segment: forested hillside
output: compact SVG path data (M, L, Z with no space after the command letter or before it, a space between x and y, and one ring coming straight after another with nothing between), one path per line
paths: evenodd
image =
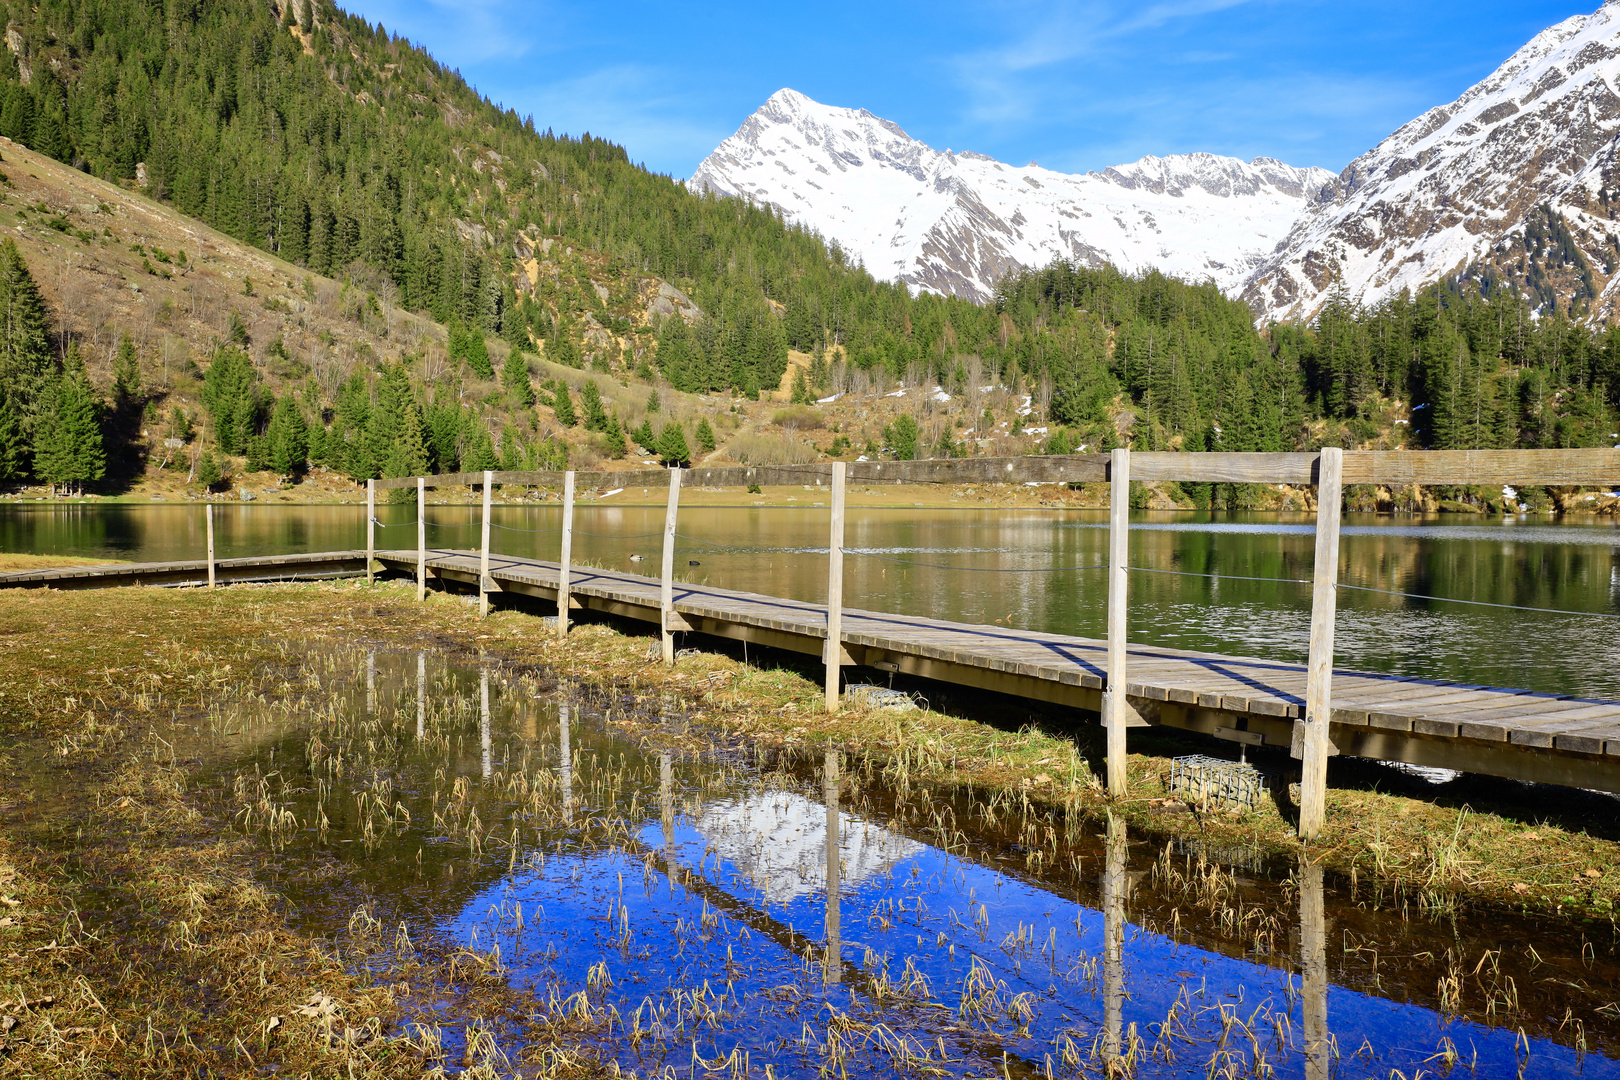
M878 280L764 208L703 196L634 165L624 149L598 138L563 136L487 101L421 50L320 0L205 0L157 5L126 0L45 0L36 7L12 1L0 61L0 134L129 193L91 197L11 149L1 155L0 224L20 245L0 253L7 301L0 366L0 479L126 487L146 469L183 466L193 482L242 468L296 477L315 464L349 477L634 456L638 443L666 461L715 451L742 460L809 460L819 455L1062 452L1077 448L1288 449L1333 444L1431 447L1609 445L1620 395L1620 336L1541 305L1539 316L1487 272L1364 312L1338 297L1312 326L1255 327L1251 312L1210 285L1059 265L1002 282L991 305L921 294ZM1549 210L1545 231L1521 260L1554 267L1559 220ZM184 214L241 243L207 246ZM780 389L800 410L748 405ZM142 280L159 303L129 306ZM159 224L143 195L173 213ZM70 429L80 449L53 446Z

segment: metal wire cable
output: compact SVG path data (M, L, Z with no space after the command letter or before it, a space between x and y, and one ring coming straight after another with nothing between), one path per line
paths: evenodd
M892 562L904 565L960 571L997 573L1049 573L1056 572L1107 569L1107 564L1083 564L1070 566L1031 568L994 568L963 566L948 564L928 563L897 558L857 549L846 549L846 553Z
M373 517L370 520L371 524L377 527L384 528L413 526L418 524L421 519L414 519L410 521L401 523L384 523Z
M1133 566L1125 566L1125 570L1177 576L1201 577L1214 579L1288 583L1306 585L1312 584L1311 580L1268 577L1260 577L1218 573L1196 572Z
M585 536L597 538L618 539L632 539L662 536L663 531L626 534L622 533L599 533L576 529L571 530L573 536Z
M1338 582L1335 587L1371 593L1444 603L1451 603L1540 613L1620 619L1620 614L1604 612L1587 612L1480 601L1372 587ZM1128 570L1160 574L1217 579L1313 585L1312 580L1207 573L1129 566Z
M1480 601L1413 593L1340 583L1338 587L1360 591L1434 601L1531 612L1580 616L1620 619L1620 613L1575 611L1566 609L1555 609Z

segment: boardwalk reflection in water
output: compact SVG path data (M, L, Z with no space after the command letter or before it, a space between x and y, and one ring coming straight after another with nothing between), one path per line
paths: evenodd
M222 714L216 724L253 746L231 769L285 770L287 807L301 820L319 820L319 797L333 816L329 832L289 838L283 857L345 858L379 903L392 899L413 940L432 935L500 959L502 977L536 990L530 1050L562 1040L643 1075L692 1070L695 1060L779 1076L823 1074L1063 1075L1353 1077L1429 1072L1450 1052L1482 1076L1617 1076L1619 1024L1605 1007L1615 982L1613 944L1574 925L1455 912L1431 923L1413 903L1328 880L1309 862L1277 872L1230 854L1143 842L1117 821L1068 821L1012 803L932 791L892 791L858 763L817 754L768 767L632 741L615 733L616 699L556 691L524 676L382 651L351 656L346 672L323 676L326 713ZM383 784L406 810L372 836L342 809ZM294 895L304 919L348 920L339 897ZM1458 969L1463 990L1440 998L1435 986Z

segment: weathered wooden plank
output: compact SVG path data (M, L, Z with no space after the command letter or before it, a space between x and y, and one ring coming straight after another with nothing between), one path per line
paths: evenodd
M1551 450L1363 451L1345 452L1344 482L1401 486L1413 484L1526 485L1587 485L1620 481L1620 449L1557 449Z

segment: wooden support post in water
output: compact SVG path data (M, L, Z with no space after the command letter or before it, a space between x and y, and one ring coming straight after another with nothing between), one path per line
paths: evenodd
M418 517L417 527L418 549L417 572L417 590L419 603L425 600L426 527L425 514L426 505L425 498L425 477L417 477L417 495Z
M1107 607L1107 683L1103 701L1103 720L1106 736L1106 773L1108 794L1115 798L1125 797L1127 788L1126 741L1128 706L1125 693L1127 648L1128 532L1130 504L1130 450L1116 447L1111 453L1110 472L1110 510Z
M206 527L208 588L212 591L216 586L215 544L214 519L214 507L211 503L206 506Z
M374 580L375 538L375 479L368 479L366 494L367 520L367 550L366 573L367 583L372 584Z
M1330 754L1331 684L1333 660L1342 491L1343 450L1329 446L1320 452L1317 492L1318 505L1305 717L1302 736L1302 765L1299 834L1302 839L1314 840L1324 825L1327 763Z
M575 471L566 471L564 478L563 506L557 599L557 638L566 638L569 620L572 533L575 492Z
M491 528L491 501L492 471L483 471L482 511L482 536L480 561L479 602L480 619L486 617L489 610L489 593L490 589L489 566Z
M837 712L840 702L840 679L843 650L841 632L843 589L843 548L845 525L845 498L847 463L839 460L832 465L831 515L829 547L827 615L827 639L825 647L825 701L828 712Z
M662 556L661 598L662 658L665 665L673 666L675 659L673 589L674 546L682 470L673 467L669 472L669 487Z

